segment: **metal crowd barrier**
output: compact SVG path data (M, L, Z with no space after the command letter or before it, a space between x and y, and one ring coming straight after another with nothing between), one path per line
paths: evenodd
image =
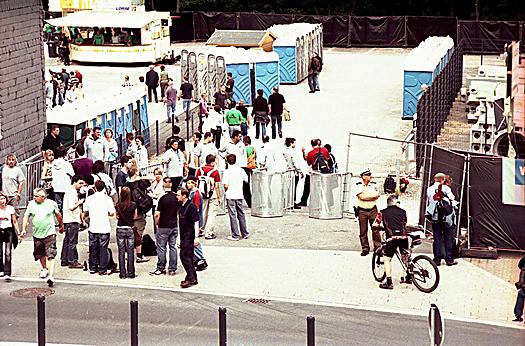
M253 170L252 181L252 202L251 215L258 217L282 217L287 209L292 209L294 204L294 171L276 172L271 173L266 170L257 169Z
M309 212L309 217L319 219L342 219L344 210L343 206L344 202L344 187L348 178L349 173L344 173L322 174L314 172L310 174L310 189Z

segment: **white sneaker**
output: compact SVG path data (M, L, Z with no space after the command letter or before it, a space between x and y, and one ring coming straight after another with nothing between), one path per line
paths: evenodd
M5 275L4 278L4 279L6 282L10 282L11 280L10 276L9 275Z
M239 241L239 238L231 236L229 236L225 239L232 241Z
M0 277L4 277L4 272L0 272Z
M46 268L42 268L40 271L39 277L43 279L47 277L48 275L49 274L47 269Z
M54 278L51 276L49 276L47 280L47 283L49 287L53 287L54 283Z

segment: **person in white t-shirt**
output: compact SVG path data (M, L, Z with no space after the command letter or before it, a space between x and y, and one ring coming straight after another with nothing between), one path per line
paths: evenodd
M15 241L15 237L19 236L20 234L15 210L13 206L7 204L9 198L4 193L0 193L0 277L4 277L4 281L9 281L12 273L11 269L12 269L11 263L13 242Z
M194 151L194 155L197 157L199 162L198 166L201 167L206 165L206 157L209 155L217 156L218 154L217 148L213 142L213 136L211 132L205 132L203 141L202 145L195 147Z
M97 272L101 275L106 275L112 273L108 269L109 253L108 248L111 228L109 219L115 215L115 210L113 202L111 198L105 194L105 184L102 180L98 180L95 184L95 193L87 198L84 207L84 213L89 213L90 220L89 229L89 263L90 273L94 274Z
M244 170L240 166L236 165L236 154L230 154L225 157L228 164L228 169L224 172L223 181L227 207L232 235L227 237L228 240L237 241L242 237L243 239L247 239L250 234L247 229L245 214L242 208L243 196L243 182L247 182L248 178Z
M67 266L71 269L82 269L83 267L78 260L78 253L77 249L78 239L78 234L80 229L80 225L83 223L81 207L84 202L84 199L79 199L78 195L80 190L85 184L84 178L79 175L74 175L71 179L71 184L65 192L63 202L63 215L64 229L65 231L61 254L61 266Z
M188 176L195 176L197 168L199 168L199 158L197 154L200 154L203 143L201 142L202 138L202 134L199 132L195 132L192 137L193 143L187 152L188 154L187 163L188 161Z
M184 152L179 149L179 143L177 139L172 139L170 143L170 149L166 150L162 158L163 164L167 165L166 172L167 177L171 178L172 184L172 190L175 191L179 186L183 178L186 165L185 159Z

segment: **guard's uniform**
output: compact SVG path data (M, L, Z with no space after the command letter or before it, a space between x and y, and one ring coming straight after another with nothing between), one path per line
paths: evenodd
M358 196L357 203L359 209L358 216L360 235L360 241L363 252L369 252L370 248L368 238L368 224L372 225L377 215L378 211L376 205L376 201L367 201L361 200ZM363 194L363 197L370 197L378 195L377 183L371 181L367 186L362 182L356 183L356 196ZM378 230L372 230L372 236L375 250L381 246L381 238Z

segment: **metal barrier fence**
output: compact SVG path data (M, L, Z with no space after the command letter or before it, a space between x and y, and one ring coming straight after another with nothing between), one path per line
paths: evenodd
M294 195L295 171L277 172L268 172L267 170L255 169L252 175L252 202L251 215L259 217L282 217L288 209L292 209L294 205Z
M386 207L386 197L393 192L399 195L402 207L407 211L408 223L412 225L420 225L420 210L421 200L425 198L428 182L423 180L422 176L428 179L429 174L423 174L429 169L428 161L431 145L407 141L392 139L353 133L349 133L347 152L347 168L348 176L344 185L343 212L349 216L354 214L353 207L357 205L357 198L354 192L357 187L357 183L361 182L360 173L369 168L372 174L372 180L381 195L377 203L379 209ZM422 166L417 169L415 154L417 146L422 146L428 155L422 155ZM384 183L389 175L396 181L396 190L392 192L385 192Z
M463 43L460 43L455 49L448 63L425 93L423 93L418 103L417 112L415 136L415 140L419 143L435 143L447 119L454 100L462 85L463 67ZM419 170L423 164L424 146L416 145L416 174L419 174Z
M313 172L310 176L310 188L309 213L309 217L320 219L338 219L343 218L345 196L344 195L345 189L349 175L348 173L342 173L324 174Z

